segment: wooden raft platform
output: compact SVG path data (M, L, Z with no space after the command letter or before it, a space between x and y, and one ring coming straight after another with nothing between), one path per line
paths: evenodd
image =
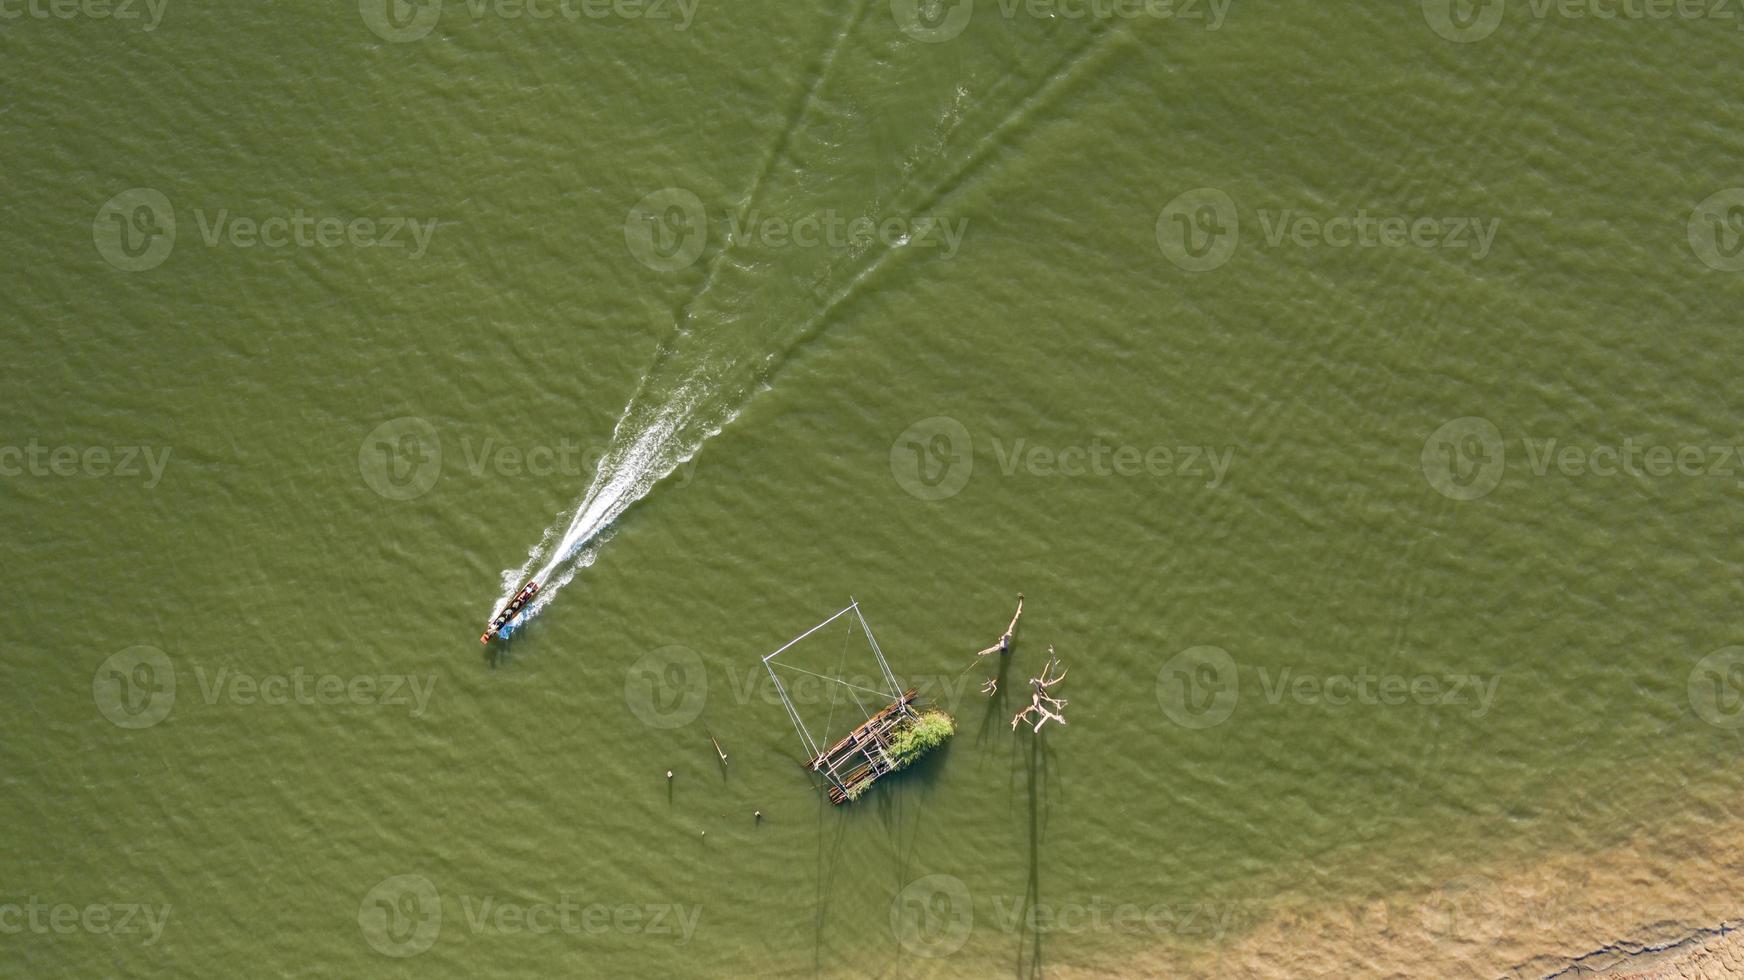
M859 790L893 769L886 751L893 729L910 711L918 696L917 689L909 689L841 740L831 746L811 761L810 770L824 773L830 782L829 791L831 802L838 805L849 801L849 792L857 796Z

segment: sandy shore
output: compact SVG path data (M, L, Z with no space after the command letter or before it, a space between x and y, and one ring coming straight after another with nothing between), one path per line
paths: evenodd
M1276 980L1307 977L1454 978L1612 978L1634 980L1744 978L1744 898L1744 819L1719 823L1707 821L1636 838L1596 853L1559 855L1525 869L1476 868L1429 888L1368 903L1276 913L1221 948L1184 957L1180 949L1161 949L1135 963L1048 971L1064 977L1128 976Z

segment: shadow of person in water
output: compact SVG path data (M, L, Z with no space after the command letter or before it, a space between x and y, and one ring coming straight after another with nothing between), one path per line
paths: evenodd
M1045 734L1025 730L1018 736L1025 741L1024 755L1027 790L1025 805L1028 835L1027 876L1025 896L1018 917L1018 946L1015 972L1019 978L1040 978L1043 971L1043 953L1042 932L1034 927L1032 916L1040 901L1040 855L1046 828L1049 802L1049 776L1053 751L1047 746Z

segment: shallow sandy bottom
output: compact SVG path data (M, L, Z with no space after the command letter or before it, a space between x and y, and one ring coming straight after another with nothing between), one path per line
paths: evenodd
M1436 888L1364 904L1278 913L1227 946L1183 960L1180 950L1160 951L1135 963L1049 970L1065 977L1136 976L1226 978L1372 977L1501 978L1598 977L1658 980L1744 977L1744 907L1737 882L1744 880L1744 820L1709 822L1637 837L1620 846L1585 855L1560 855L1525 870L1488 869L1448 880Z

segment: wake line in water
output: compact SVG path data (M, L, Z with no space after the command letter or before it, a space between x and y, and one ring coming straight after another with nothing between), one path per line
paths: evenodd
M783 268L772 260L758 262L758 244L739 242L730 231L725 245L711 260L701 285L680 311L676 333L661 351L615 427L609 447L577 509L564 530L548 529L520 569L503 573L503 595L492 609L501 611L527 580L539 583L538 595L501 630L505 637L540 613L581 569L591 565L618 518L731 422L795 344L818 332L833 310L849 299L902 248L889 246L829 256L806 276L769 274ZM911 218L954 194L987 159L1005 133L1028 117L1086 65L1111 32L1101 32L1066 51L1025 91L1020 83L1016 99L953 160L945 146L961 133L963 119L954 115L966 90L962 85L927 151L943 171L927 174L927 167L906 168L893 197L909 199L895 212ZM845 44L846 31L838 35L776 147L774 158L799 152L789 146L801 132L827 148L843 150L826 135L814 135L799 123L823 97L824 82ZM774 160L754 179L738 211L755 208L776 165ZM828 203L807 197L793 208L796 213L818 212ZM991 91L1004 96L1014 79L1006 72L990 83ZM846 15L850 32L865 4ZM811 307L782 312L797 298ZM876 203L861 200L846 207L868 210Z
M672 472L689 460L701 443L683 451L674 438L694 417L696 407L706 393L698 382L679 389L674 396L652 412L641 410L639 391L618 422L606 454L599 462L594 478L570 522L560 535L548 530L519 570L504 572L504 594L494 608L499 610L516 594L522 582L533 581L541 585L537 598L501 631L505 638L538 614L581 569L591 565L606 534L619 516Z

